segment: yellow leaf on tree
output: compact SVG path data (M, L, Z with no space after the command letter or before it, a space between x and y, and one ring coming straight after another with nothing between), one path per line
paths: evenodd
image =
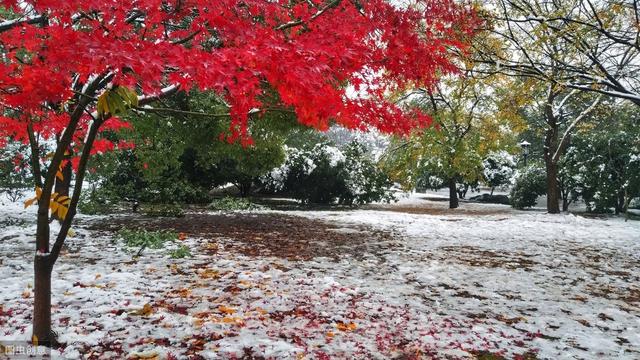
M25 209L32 205L39 199L35 198L32 198L34 199L30 199L26 201L25 200L24 207Z

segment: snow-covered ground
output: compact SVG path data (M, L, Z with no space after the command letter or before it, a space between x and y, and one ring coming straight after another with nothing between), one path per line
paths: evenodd
M189 238L184 241L195 257L187 259L171 259L165 250L148 251L136 261L110 234L87 230L84 225L111 220L84 216L54 272L54 325L66 346L53 354L68 358L143 358L153 356L176 358L241 358L245 356L292 359L472 358L487 353L522 359L639 359L640 349L640 222L617 219L594 220L568 215L551 216L540 212L516 212L504 206L462 203L462 210L448 211L445 202L426 201L420 196L413 196L394 205L347 211L286 211L288 215L329 222L340 234L366 235L381 230L390 237L371 237L370 243L343 246L340 259L325 257L297 260L271 256L246 256L235 251L233 234L223 237ZM0 280L0 341L29 338L32 300L33 211L9 204L0 217ZM327 242L320 234L314 241Z

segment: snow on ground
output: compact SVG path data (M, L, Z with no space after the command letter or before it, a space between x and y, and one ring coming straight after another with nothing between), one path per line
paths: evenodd
M537 212L519 212L497 205L462 204L462 210L446 211L446 203L432 202L413 196L393 206L351 211L288 211L282 213L331 222L341 234L360 234L379 229L392 235L344 252L338 261L324 256L298 261L270 256L245 256L233 250L234 236L185 240L195 257L188 259L171 259L165 250L147 251L137 260L111 235L87 230L82 224L54 270L54 324L66 346L53 353L66 358L143 358L154 354L170 358L241 358L245 356L293 359L465 358L490 353L521 359L640 359L640 223L616 219L596 220L567 215L552 216ZM29 339L32 300L33 212L5 206L0 231L0 340ZM104 218L82 217L81 224L110 221ZM428 211L404 211L426 207Z

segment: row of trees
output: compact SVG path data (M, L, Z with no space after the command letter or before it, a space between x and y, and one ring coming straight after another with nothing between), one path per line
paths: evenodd
M456 188L461 184L475 183L480 177L482 160L490 151L503 150L516 154L518 140L524 139L533 144L531 159L543 161L542 173L546 174L544 190L532 185L531 192L534 200L539 195L546 194L548 213L558 213L579 198L585 201L589 210L623 212L640 193L634 180L638 173L636 162L639 152L637 125L640 101L640 48L638 44L638 2L621 0L595 2L588 0L553 1L491 0L478 10L484 21L484 31L474 38L471 50L460 55L462 74L431 88L420 89L401 98L406 105L426 109L434 115L437 130L419 130L408 139L398 139L388 155L393 175L411 186L426 178L444 179L449 188L452 208L457 207ZM519 207L534 205L535 201L528 200L514 204Z

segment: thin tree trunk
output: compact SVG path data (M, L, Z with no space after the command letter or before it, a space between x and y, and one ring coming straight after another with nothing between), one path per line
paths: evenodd
M454 209L459 207L459 204L457 190L455 178L454 179L453 177L449 179L449 207L450 209Z
M554 98L559 94L551 87L549 93L547 101L545 105L545 114L547 126L545 137L544 158L546 169L547 206L548 213L552 214L556 214L560 213L559 201L560 199L560 190L558 182L558 164L555 158L555 154L559 149L558 137L559 133L559 124L553 109Z
M625 206L626 200L625 192L624 189L622 189L618 191L618 193L616 205L616 215L626 212Z

